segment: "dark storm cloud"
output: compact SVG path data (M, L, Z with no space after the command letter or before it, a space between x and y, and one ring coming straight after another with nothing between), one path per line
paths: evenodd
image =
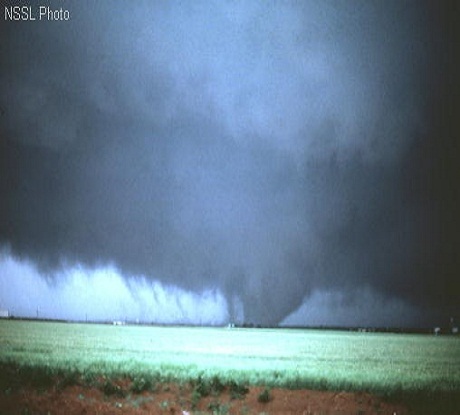
M65 4L72 16L69 22L2 22L0 50L2 66L0 72L1 193L5 196L0 219L0 240L15 256L33 259L44 271L78 264L93 267L113 263L127 275L139 275L197 292L209 289L222 290L230 306L242 302L246 319L267 323L278 322L296 309L314 290L350 291L358 287L419 306L454 310L459 298L456 270L458 188L453 183L459 145L452 140L456 133L453 96L458 87L454 63L444 56L452 54L454 19L443 7L409 2L231 2L157 3L78 2Z

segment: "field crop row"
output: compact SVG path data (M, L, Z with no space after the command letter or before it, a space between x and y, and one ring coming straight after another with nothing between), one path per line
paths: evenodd
M32 369L46 370L52 373L73 373L85 376L103 375L112 377L127 376L133 379L152 379L185 382L198 379L211 379L217 377L223 382L282 387L339 390L364 390L381 393L408 392L460 392L460 337L445 336L345 332L333 331L273 329L239 329L188 327L113 326L107 325L12 321L0 321L0 364Z

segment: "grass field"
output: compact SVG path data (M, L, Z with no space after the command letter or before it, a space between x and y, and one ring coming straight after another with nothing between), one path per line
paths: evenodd
M199 378L210 379L216 376L224 383L232 381L243 384L330 390L368 391L386 394L401 392L460 392L460 337L442 336L305 330L271 329L239 329L184 327L117 326L89 324L74 324L4 320L0 322L0 365L16 365L24 370L39 370L51 374L76 374L89 377L99 375L110 377L128 376L132 379L140 378L156 380L185 382Z

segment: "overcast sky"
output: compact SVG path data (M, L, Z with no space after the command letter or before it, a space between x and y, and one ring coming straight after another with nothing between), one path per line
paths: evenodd
M6 21L3 1L0 25L0 306L21 315L82 319L127 318L148 321L224 324L228 321L249 321L260 324L401 325L443 324L452 315L460 319L459 155L458 6L455 2L369 1L281 1L126 2L110 1L47 2L52 9L68 9L69 21ZM42 2L25 2L36 15Z

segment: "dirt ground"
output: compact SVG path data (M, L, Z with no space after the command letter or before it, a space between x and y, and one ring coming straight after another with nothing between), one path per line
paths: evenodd
M138 393L131 392L129 381L116 381L117 390L110 394L104 393L100 388L78 385L63 387L51 386L39 389L29 386L3 391L0 395L0 414L19 414L23 415L40 414L48 415L61 414L77 415L90 414L171 414L188 415L204 413L225 414L350 414L354 415L375 414L408 414L407 408L400 404L388 402L377 396L364 393L330 392L303 390L269 389L268 402L259 402L261 394L266 389L261 387L250 387L248 393L235 398L227 389L220 393L203 397L195 397L191 385L169 384L156 385L155 390Z

